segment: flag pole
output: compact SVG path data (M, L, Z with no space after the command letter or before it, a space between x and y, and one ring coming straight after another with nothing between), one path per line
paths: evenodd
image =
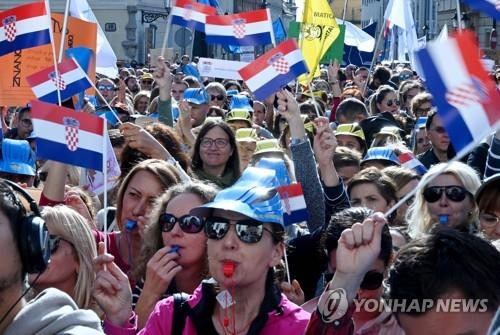
M108 143L107 136L108 136L107 131L107 121L103 119L103 139L102 143L103 157L103 161L102 165L104 182L103 201L103 207L105 212L104 219L104 228L103 226L104 232L104 252L107 253L108 249L107 241L108 225L107 215L106 211L107 205L107 191L108 193L107 184L108 183L107 176L107 141Z
M58 65L56 57L56 53L54 37L52 26L50 23L49 28L50 26L49 33L51 41L52 53L56 79L56 81L60 79L59 74ZM44 0L47 14L49 22L51 22L52 18L51 17L50 5L49 0ZM61 96L59 86L55 84L56 88L58 101L58 105L60 106L62 105L61 100Z
M90 83L92 87L108 108L112 113L117 120L119 124L122 124L122 122L114 110L105 99L95 85L93 81L89 78L87 73L82 69L76 59L72 57L72 59L76 64L82 71L84 73L85 77Z
M470 143L465 147L454 157L443 165L435 175L424 183L419 183L416 188L415 188L401 199L383 215L387 218L392 214L404 203L422 189L430 182L434 179L450 166L451 164L460 160L473 149L478 145L479 145L484 138L481 137ZM496 122L498 123L492 128L492 132L497 132L500 128L500 122Z
M384 32L386 23L385 18L383 27L381 27L380 32L377 38L374 48L374 52L369 70L369 74L371 74L372 73L376 57L377 57L378 50L380 42L381 39ZM362 94L364 95L368 86L369 79L369 77L365 83Z
M305 38L304 33L304 23L305 11L307 7L310 0L305 0L302 17L302 22L299 22L300 26L299 37L299 48L302 50L304 38ZM298 96L299 80L297 77L296 82L295 95L296 99Z
M345 0L343 9L342 18L343 23L345 26L345 17L347 9L348 1L349 0Z
M65 12L64 13L63 26L61 36L60 48L59 53L58 62L60 63L62 60L64 49L66 35L68 19L69 11L70 0L66 0Z
M461 33L462 30L462 20L461 15L460 0L456 0L456 13L457 17L458 29Z
M163 38L163 43L161 51L161 56L164 57L165 51L168 46L169 35L170 33L172 22L172 14L169 14L168 18L167 19L165 35L164 40Z

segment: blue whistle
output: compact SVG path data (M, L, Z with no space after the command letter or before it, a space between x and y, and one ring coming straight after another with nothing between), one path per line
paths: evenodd
M446 215L439 215L439 223L442 225L447 225L448 223L448 217L450 216Z
M168 254L171 253L177 253L180 248L178 245L173 245L169 251L167 252Z
M125 226L125 227L127 230L128 231L133 231L137 226L137 222L132 220L127 220L127 222Z

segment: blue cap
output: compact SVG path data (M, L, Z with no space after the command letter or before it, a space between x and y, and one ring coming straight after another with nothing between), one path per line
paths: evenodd
M227 96L231 96L238 95L239 93L239 91L235 89L231 89L233 90L229 90L226 92Z
M419 117L416 122L414 128L415 129L419 129L423 127L425 127L427 121L427 117Z
M213 209L220 209L238 213L264 223L274 223L283 226L283 211L280 199L276 187L280 186L274 170L253 167L249 167L244 170L242 175L234 185L219 192L214 201L199 207L193 209L189 212L194 215L209 216Z
M189 88L185 90L184 95L184 100L189 101L187 102L192 103L198 105L204 104L208 104L208 95L205 90L206 89L200 88Z
M244 109L250 112L253 112L253 108L250 104L250 102L249 98L245 95L239 94L237 94L232 96L231 101L229 108L230 110L235 109Z
M368 150L365 156L361 162L361 164L366 163L364 162L375 160L379 160L386 161L399 166L400 164L399 160L395 154L392 148L386 147L373 147Z
M30 146L28 141L24 140L3 139L2 144L2 158L0 161L0 171L8 173L35 176L36 174L35 166L36 160L36 156Z
M282 186L291 184L291 179L288 173L288 170L283 159L274 158L270 158L264 157L257 162L255 166L259 168L262 168L274 170L279 183Z

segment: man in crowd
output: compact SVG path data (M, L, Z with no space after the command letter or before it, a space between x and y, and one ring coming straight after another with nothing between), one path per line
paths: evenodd
M8 130L5 134L5 138L20 140L24 140L29 137L33 130L33 125L31 117L31 107L23 107L18 110L15 117L16 124L17 126Z
M431 143L431 148L417 157L427 169L436 164L443 162L447 162L450 158L450 139L436 110L432 110L428 115L425 128L426 128L427 137Z

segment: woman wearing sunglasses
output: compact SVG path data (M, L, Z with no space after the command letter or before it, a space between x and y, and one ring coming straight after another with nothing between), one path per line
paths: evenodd
M373 116L374 115L384 112L389 112L392 114L397 114L399 107L399 101L397 93L393 88L387 85L382 85L377 91L370 103L371 112Z
M167 192L160 197L152 212L149 222L145 228L143 243L138 261L138 265L132 274L137 282L136 286L133 290L133 305L138 318L138 330L143 328L156 303L160 300L179 292L192 293L206 275L208 271L207 265L206 244L207 239L203 231L203 217L189 214L190 210L213 200L217 190L212 186L197 182L189 182L171 187Z
M463 231L473 233L477 231L478 227L478 209L473 196L480 185L480 181L476 171L467 165L459 162L454 162L445 167L444 162L433 166L424 176L421 181L425 186L416 193L414 203L409 207L408 212L409 233L412 238L418 238L431 231L433 227L440 225L448 226Z
M56 288L65 292L73 298L80 309L97 309L91 294L95 276L92 260L97 255L95 242L91 230L85 218L69 207L62 205L53 207L44 207L42 214L50 234L51 257L49 265L41 275L30 275L29 280L36 292L40 292L50 287Z
M206 86L206 91L209 97L208 105L210 107L214 106L219 108L224 109L227 97L226 90L223 85L217 82L212 82Z
M190 214L205 216L205 233L208 239L207 246L209 269L213 279L209 281L204 281L181 306L177 308L173 296L157 304L142 333L147 334L290 334L303 335L310 315L289 301L278 289L274 281L274 267L280 263L284 250L284 239L283 212L280 199L275 188L278 184L273 170L248 167L238 182L232 187L219 192L214 201L206 205L193 209ZM109 271L99 271L96 282L94 295L108 315L105 324L106 334L134 334L134 328L130 323L131 312L128 300L132 299L126 287L127 279L116 268L108 255L100 255L95 262L100 266L107 264Z

